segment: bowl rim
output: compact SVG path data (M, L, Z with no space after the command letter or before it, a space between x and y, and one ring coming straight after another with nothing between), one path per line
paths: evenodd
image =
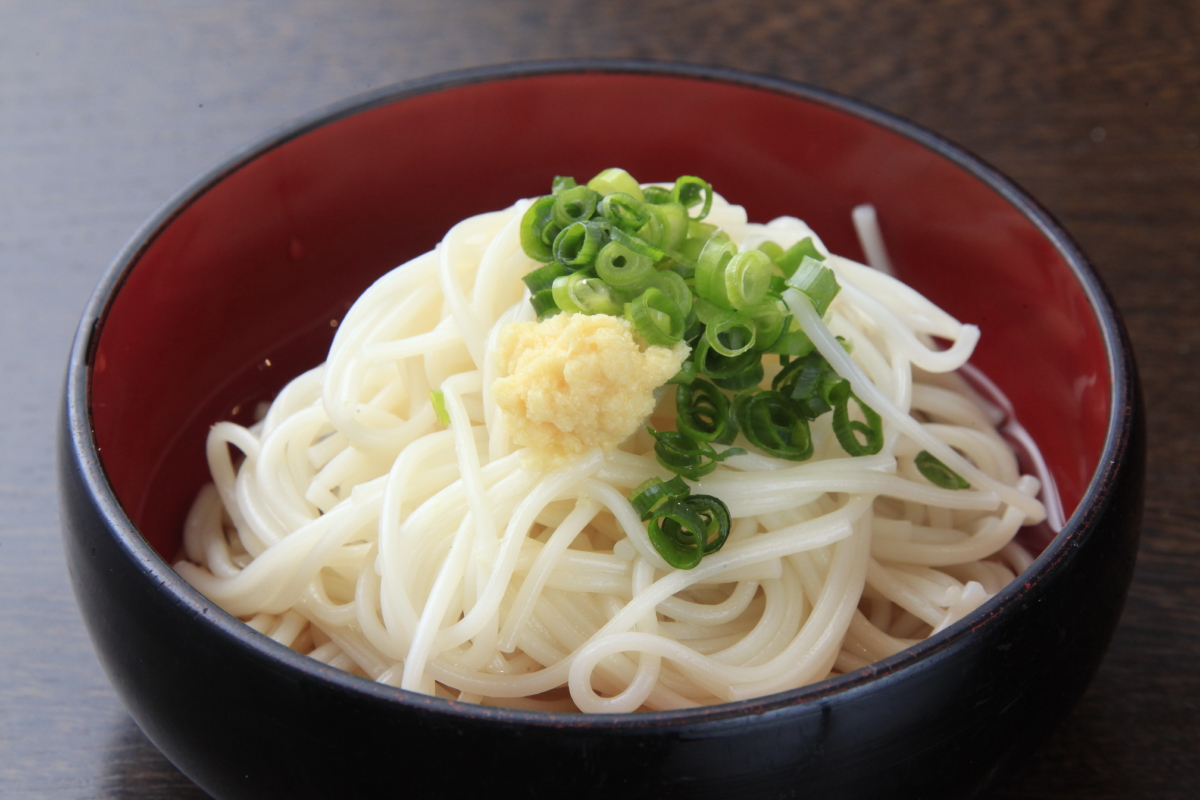
M831 91L786 79L721 67L631 59L561 59L510 63L452 71L382 87L346 98L278 127L215 163L169 198L131 237L102 276L86 305L71 348L64 392L64 430L73 463L114 540L141 572L189 616L259 656L373 702L478 721L569 729L582 728L632 732L650 726L685 727L783 711L840 696L848 700L894 681L897 674L926 669L969 645L973 631L998 616L1018 595L1027 594L1065 569L1075 550L1091 538L1093 514L1117 479L1132 432L1135 370L1132 349L1112 297L1074 239L1050 213L1010 179L970 151L909 120ZM263 636L212 602L189 584L150 546L125 513L105 474L91 425L90 372L103 321L128 275L161 232L216 184L251 161L315 129L377 107L440 91L486 83L579 73L649 75L731 84L811 102L858 118L915 141L976 177L1017 209L1061 255L1083 291L1100 327L1111 378L1110 410L1100 462L1079 503L1060 530L1024 574L971 613L942 632L888 658L843 675L772 695L690 709L616 714L587 714L509 709L477 705L418 694L329 667Z

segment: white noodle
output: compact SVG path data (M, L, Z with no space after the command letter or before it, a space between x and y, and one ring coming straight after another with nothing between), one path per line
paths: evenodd
M634 436L611 455L594 449L552 473L527 472L491 396L491 384L505 373L495 351L500 328L534 316L519 278L535 265L519 247L524 200L508 209L463 220L436 249L385 275L358 300L340 325L326 363L289 383L255 427L219 422L210 431L207 452L214 485L202 489L186 522L180 575L261 633L325 663L409 690L471 702L531 709L604 712L691 707L786 690L889 656L968 614L1030 564L1031 556L1012 539L1021 525L1040 522L1046 512L1035 496L1050 474L1034 451L1040 479L1019 475L1014 454L994 426L1021 433L1009 409L925 376L959 369L967 362L979 335L892 278L873 210L855 209L854 219L874 270L829 254L842 290L825 322L794 289L786 293L787 305L825 358L885 420L883 450L874 456L846 457L823 419L812 424L817 457L803 465L775 458L738 439L747 454L731 457L694 487L727 503L734 520L726 545L690 571L672 569L658 554L627 498L632 487L663 473L645 436ZM786 247L810 235L821 254L828 251L805 224L793 218L751 225L743 209L715 196L710 221L748 248L769 240ZM972 483L968 490L939 489L921 476L913 459L926 449ZM428 396L440 388L451 423L443 430ZM947 350L930 349L930 335L953 342ZM834 337L851 342L851 358Z

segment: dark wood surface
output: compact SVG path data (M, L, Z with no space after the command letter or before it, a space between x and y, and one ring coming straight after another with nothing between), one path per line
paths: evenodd
M366 89L455 68L552 57L634 57L723 65L809 82L885 108L940 132L986 158L1030 191L1076 236L1117 298L1135 344L1149 409L1149 468L1143 541L1134 586L1109 655L1080 706L1022 771L999 778L991 798L1182 798L1200 795L1200 374L1200 2L877 0L744 2L699 0L598 1L314 0L152 2L148 0L0 0L0 562L0 796L8 798L191 798L204 796L158 753L129 718L96 661L71 595L59 541L53 457L54 420L68 345L87 295L123 243L158 205L211 162L296 116Z

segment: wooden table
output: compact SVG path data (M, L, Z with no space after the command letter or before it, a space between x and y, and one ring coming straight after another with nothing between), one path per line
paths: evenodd
M636 57L722 65L804 81L872 103L940 132L993 162L1041 200L1079 240L1116 296L1136 346L1149 408L1149 470L1142 552L1123 622L1095 682L1073 715L1023 771L1000 779L992 798L1180 798L1193 796L1200 776L1200 441L1200 316L1200 2L1119 0L881 1L593 0L463 2L459 0L284 0L254 4L222 0L163 3L146 0L0 0L0 453L0 796L11 798L187 798L204 796L161 756L131 721L100 669L74 606L59 542L53 458L54 421L68 345L86 297L123 242L158 205L211 162L295 116L367 89L454 68L551 57Z

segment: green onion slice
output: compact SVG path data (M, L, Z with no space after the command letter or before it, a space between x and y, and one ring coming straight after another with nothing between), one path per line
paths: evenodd
M874 455L881 451L883 443L882 421L879 414L865 404L854 394L848 381L842 380L829 392L829 398L833 405L834 415L832 427L843 449L852 456ZM848 406L851 399L856 402L866 421L864 422L850 420ZM861 442L858 437L860 433L864 437Z
M640 200L624 192L616 192L606 196L600 201L599 208L600 215L614 228L633 234L651 222L652 214L648 206Z
M520 230L520 238L523 250L532 259L546 263L553 259L553 251L550 243L546 241L544 234L553 227L553 213L555 201L554 196L544 196L536 199L523 215Z
M539 319L556 312L560 311L554 298L552 287L538 291L531 296L530 301Z
M771 287L772 263L765 253L759 250L751 249L736 254L728 262L723 271L724 293L733 308L740 310L748 306L762 304L767 298L767 294Z
M445 402L444 392L440 389L435 389L430 391L430 398L437 418L440 424L444 425L449 425L451 421Z
M675 272L667 270L656 271L650 278L648 288L652 287L657 289L670 298L678 305L682 313L686 316L692 312L694 304L694 297L689 286L683 278Z
M566 268L556 262L552 262L529 272L522 279L532 293L536 293L544 289L551 288L556 278L569 274Z
M577 186L563 190L556 194L552 213L555 224L564 228L576 222L580 222L590 219L593 215L601 198L598 193L586 187Z
M564 191L575 187L578 185L574 177L568 176L555 176L552 182L552 195L558 195Z
M698 177L685 175L678 178L672 189L672 200L679 203L686 208L690 208L698 203L702 203L701 211L693 219L698 221L704 219L710 212L713 200L713 192L711 184Z
M936 486L946 489L955 490L961 490L970 488L970 484L941 461L927 451L923 450L914 457L915 464L922 475Z
M804 413L793 401L777 391L759 391L742 393L734 400L732 413L743 434L754 445L772 456L793 461L804 461L811 457L814 451L810 429Z
M779 258L783 256L785 251L780 245L772 241L764 241L758 245L758 249L768 256L772 262L777 262Z
M737 254L737 245L724 236L714 235L704 245L698 256L695 277L695 291L698 296L722 308L733 309L732 304L726 290L725 272L729 264Z
M742 308L740 312L751 320L756 330L756 341L755 346L761 351L767 352L782 334L785 326L791 318L781 306L781 301L772 301Z
M669 384L678 385L688 385L695 381L697 377L697 369L695 359L689 358L682 363L679 372L666 382Z
M650 204L659 205L671 202L671 190L661 186L652 185L650 186L642 187L645 202Z
M650 519L647 531L652 544L668 564L679 569L691 569L698 565L703 557L721 549L728 537L730 526L730 516L727 506L718 498L708 495L694 495L666 504Z
M612 240L635 252L648 258L653 262L659 261L666 257L666 253L642 237L625 232L619 228L613 227L610 231Z
M597 255L606 242L606 232L602 224L592 221L574 223L562 229L553 242L553 256L555 261L572 271L588 266L595 262Z
M703 551L705 555L719 551L726 542L731 526L731 515L725 503L715 496L707 495L691 495L679 502L687 507L703 519L706 524L706 535L704 539Z
M630 496L630 502L642 521L649 521L657 509L667 503L687 497L690 493L690 489L680 476L676 476L668 481L655 477L649 479L634 489Z
M707 323L705 337L711 349L728 358L735 357L752 349L756 342L756 328L753 321L744 315L734 311L723 311L711 317Z
M697 481L714 471L719 462L731 456L745 454L744 449L732 447L719 453L708 443L695 440L680 431L656 431L652 428L647 429L656 440L655 451L658 462L667 469L691 480Z
M708 338L705 334L697 340L692 356L698 364L698 371L708 376L716 386L733 391L739 391L756 386L761 382L764 376L761 353L752 349L731 357L727 357L711 348Z
M677 386L675 396L677 412L676 426L678 430L693 439L699 441L729 443L723 440L729 427L729 402L724 393L711 383L697 377L690 384Z
M818 261L823 261L826 257L818 251L811 237L806 237L789 248L778 257L772 256L773 261L781 269L785 276L790 279L805 256Z
M663 233L658 243L665 251L677 251L681 248L688 236L689 219L686 209L679 203L670 201L650 206L650 210L657 220ZM676 256L687 258L676 252Z
M613 287L625 291L635 291L647 286L656 273L651 259L630 249L620 242L614 240L605 245L596 256L595 265L597 276Z
M751 350L746 350L735 356L727 357L712 348L706 330L705 334L698 339L693 355L698 364L698 370L709 377L715 379L729 378L752 368L757 364L761 367L761 354Z
M687 570L697 567L704 556L704 545L709 534L707 522L688 506L675 502L666 505L648 522L647 533L652 545L668 564L674 568Z
M795 402L809 420L813 420L831 410L833 406L829 395L834 386L843 381L820 354L811 349L808 355L788 361L772 381L772 389L780 392Z
M830 304L840 291L840 287L832 271L813 258L805 256L787 282L789 286L794 287L808 296L819 316L824 316Z
M640 201L644 200L644 195L638 183L627 171L617 168L611 168L602 171L589 181L587 187L605 196L618 192L623 192Z
M794 357L806 356L815 350L815 346L809 337L797 326L794 330L790 329L783 332L765 351L771 353ZM790 326L794 324L794 319L789 316L785 318Z
M633 325L637 331L650 345L671 346L682 340L685 329L683 314L676 302L654 287L647 289L625 306L625 316Z
M588 314L604 314L619 316L623 313L625 299L623 295L599 278L581 271L555 279L552 286L553 294L557 307L565 311Z

